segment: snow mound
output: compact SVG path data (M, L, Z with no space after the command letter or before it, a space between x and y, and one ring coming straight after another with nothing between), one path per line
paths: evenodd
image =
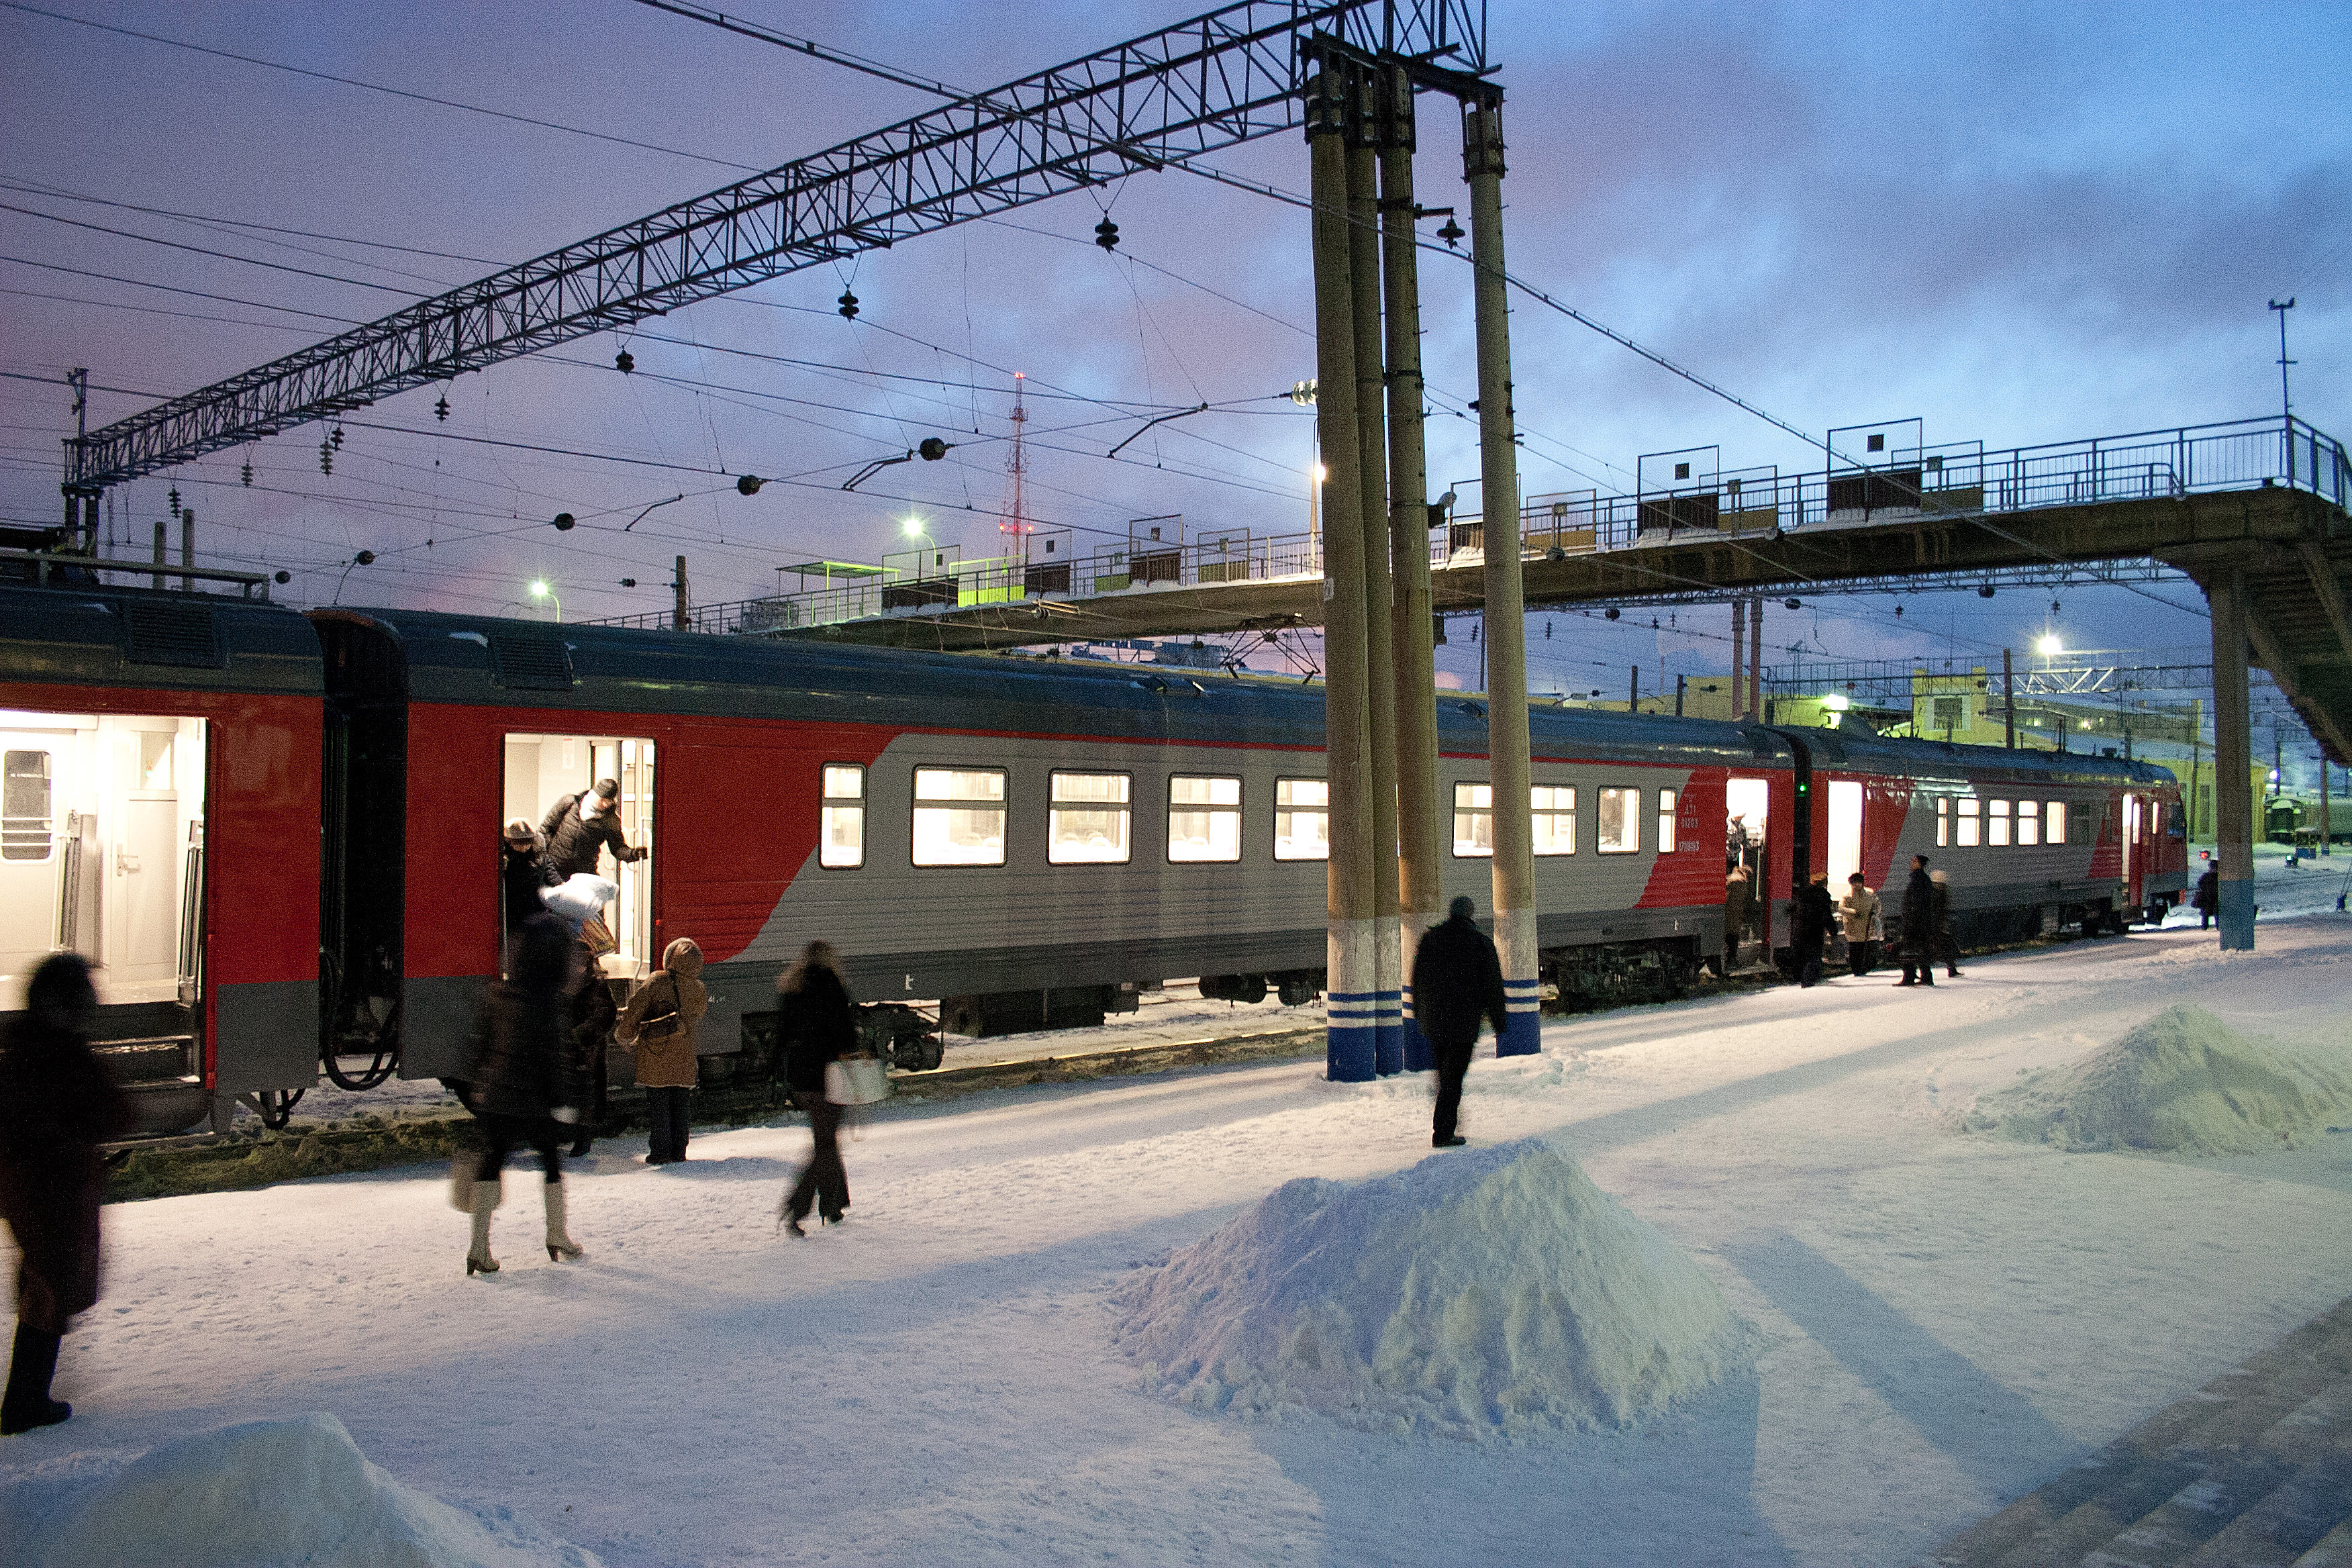
M1964 1128L2076 1151L2139 1150L2210 1155L2273 1150L2318 1133L2352 1105L2352 1081L2340 1070L2268 1040L2243 1037L2208 1011L2178 1005L2146 1021L2078 1063L2034 1074L2012 1088L1979 1097Z
M44 1568L131 1568L149 1564L183 1568L267 1568L315 1563L347 1568L598 1568L599 1559L503 1509L461 1510L404 1487L363 1457L343 1426L331 1415L316 1414L294 1420L247 1424L196 1435L151 1450L110 1478L67 1497L17 1562Z
M1626 1426L1712 1385L1747 1363L1747 1334L1706 1275L1662 1236L1594 1185L1566 1153L1534 1139L1488 1149L1442 1152L1401 1173L1355 1185L1312 1178L1292 1181L1202 1241L1177 1252L1124 1292L1118 1342L1141 1367L1146 1386L1191 1407L1272 1421L1304 1409L1368 1430L1426 1429L1461 1436Z

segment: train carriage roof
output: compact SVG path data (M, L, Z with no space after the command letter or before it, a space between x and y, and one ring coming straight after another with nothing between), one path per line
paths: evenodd
M1968 745L1932 740L1889 738L1834 730L1803 730L1790 732L1809 748L1816 769L1884 773L1930 781L1939 776L1983 779L1988 773L2015 781L2101 786L2170 784L2178 781L2168 769L2147 763L2098 755Z
M422 702L877 723L898 727L1321 748L1324 730L1323 689L1291 679L1162 666L880 648L808 638L781 639L545 623L413 611L341 609L316 612L320 620L365 628L397 644L405 660L406 696ZM1641 761L1674 766L1786 764L1790 752L1784 741L1756 727L1538 706L1531 716L1535 756ZM1481 696L1440 692L1437 715L1443 752L1484 755L1487 706Z
M302 615L265 600L202 594L108 587L40 587L0 584L0 681L126 689L177 689L315 697L324 690L320 647Z

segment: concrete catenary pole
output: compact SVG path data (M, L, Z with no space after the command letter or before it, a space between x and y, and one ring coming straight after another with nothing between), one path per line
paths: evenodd
M1310 155L1319 444L1328 477L1323 494L1326 740L1329 857L1327 868L1327 1077L1333 1081L1368 1081L1376 1075L1376 957L1371 868L1372 837L1367 774L1370 721L1366 680L1363 533L1360 522L1353 300L1349 251L1345 84L1328 58L1307 88L1307 131Z
M168 553L168 523L160 520L154 524L153 540L153 563L158 570L152 576L151 586L153 591L161 592L164 588L165 578L161 569L166 564Z
M193 569L195 563L194 509L184 508L182 515L181 563L184 571ZM181 592L186 593L192 590L193 581L191 577L184 574L179 579Z
M1437 769L1432 604L1412 156L1416 144L1413 89L1404 67L1391 65L1383 71L1384 113L1380 161L1387 363L1391 620L1395 652L1395 715L1400 920L1399 953L1403 992L1403 1067L1412 1072L1433 1066L1430 1046L1413 1024L1409 980L1420 936L1444 917L1442 819Z
M1769 721L1763 693L1762 661L1762 628L1764 601L1760 596L1751 599L1748 620L1748 711L1750 719L1760 722Z
M1745 661L1747 599L1736 598L1732 605L1731 654L1731 707L1734 720L1743 720L1748 717Z
M1532 863L1531 778L1519 519L1500 182L1506 169L1499 89L1490 97L1464 105L1465 171L1470 195L1478 381L1490 766L1494 830L1492 877L1496 944L1501 964L1509 1021L1497 1041L1497 1055L1533 1054L1540 1047L1538 918Z
M1362 531L1369 763L1367 777L1371 837L1375 1069L1382 1077L1402 1070L1402 1058L1394 648L1391 608L1377 151L1379 76L1370 69L1353 72L1348 145L1349 237L1359 441L1360 523Z
M2211 616L2215 725L2215 828L2221 949L2227 951L2254 950L2254 905L2252 872L2253 813L2244 579L2242 571L2232 569L2221 574L2207 590Z
M688 629L690 603L689 589L686 556L679 555L675 558L673 629L683 631Z

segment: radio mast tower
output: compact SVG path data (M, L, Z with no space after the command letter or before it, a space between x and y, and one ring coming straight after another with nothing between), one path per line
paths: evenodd
M1013 373L1015 384L1015 405L1011 416L1012 437L1006 459L1005 499L1000 522L1000 535L1009 535L1011 547L1005 553L1018 554L1025 568L1028 557L1028 538L1034 529L1025 514L1024 476L1027 467L1024 444L1025 413L1025 374L1017 372Z

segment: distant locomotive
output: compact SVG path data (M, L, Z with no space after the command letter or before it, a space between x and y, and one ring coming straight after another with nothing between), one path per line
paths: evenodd
M619 868L608 976L632 978L678 935L702 946L712 1008L698 1037L719 1077L764 1057L774 974L811 936L834 941L899 1066L935 1065L938 1040L904 1002L941 999L943 1025L971 1034L1096 1022L1165 976L1200 975L1207 995L1308 1001L1323 987L1327 799L1320 690L1287 682L1145 667L908 652L383 610L291 611L256 602L125 589L0 587L0 748L5 748L5 844L0 844L0 1007L22 1005L24 976L46 952L73 946L100 964L108 1037L160 1129L188 1125L241 1096L272 1115L324 1071L347 1086L446 1073L498 960L499 825L608 776L620 782L621 827L649 856ZM1754 936L1785 945L1790 889L1814 872L1885 887L1916 852L1948 870L1962 939L2115 929L2180 900L2187 858L2177 786L2166 770L2131 762L1539 706L1531 718L1538 932L1545 979L1566 996L1670 994L1721 948L1727 849L1754 863L1767 888ZM1440 694L1440 781L1451 829L1446 889L1486 900L1492 815L1481 700Z

